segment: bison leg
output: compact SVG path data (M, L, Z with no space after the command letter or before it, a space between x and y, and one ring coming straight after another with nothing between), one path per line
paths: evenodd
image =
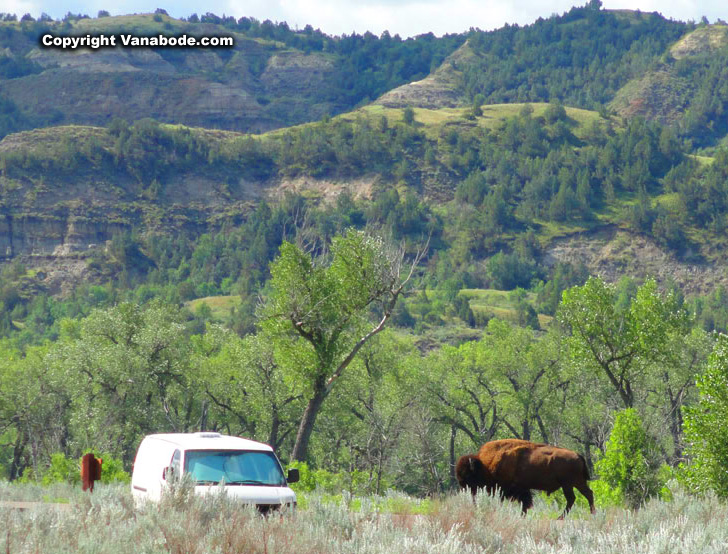
M588 500L590 508L591 513L593 514L596 512L594 502L594 496L592 491L586 483L577 483L575 486L586 499Z
M533 499L532 492L529 490L519 491L519 499L522 504L522 514L525 516L527 512L533 505Z
M527 511L533 506L533 496L530 489L523 489L516 487L501 489L501 500L507 498L507 499L521 503L522 507L522 514L526 515Z
M567 501L567 503L564 513L557 519L562 520L566 516L572 507L575 501L575 495L572 486L568 486L564 485L562 488L565 497Z

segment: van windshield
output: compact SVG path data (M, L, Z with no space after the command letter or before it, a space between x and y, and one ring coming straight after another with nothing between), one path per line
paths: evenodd
M228 485L286 486L286 482L279 463L272 452L260 451L226 450L189 450L185 452L184 471L190 475L197 484L213 485L218 484L222 481Z

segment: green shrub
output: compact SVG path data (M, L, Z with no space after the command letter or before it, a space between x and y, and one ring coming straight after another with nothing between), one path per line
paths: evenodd
M684 431L687 444L686 451L690 459L689 464L683 467L682 478L691 490L698 492L714 491L719 497L728 498L728 336L720 335L712 353L706 371L698 378L697 382L700 398L696 406L685 408Z
M80 483L80 463L76 463L72 460L67 458L63 453L56 453L51 456L50 465L46 468L38 468L38 475L31 466L25 470L19 480L22 483L27 483L38 482L43 485L50 485L54 483L63 483L76 484Z
M597 462L596 469L602 480L631 508L637 508L652 497L658 495L664 484L660 479L660 467L656 441L645 432L639 414L630 407L618 413L602 459Z
M315 491L330 494L339 494L345 491L351 494L366 494L369 492L368 487L370 481L366 473L358 470L334 473L323 469L312 469L304 462L297 462L293 461L288 465L288 469L297 468L299 471L300 479L297 483L291 484L291 488L297 493L304 492L311 492Z
M80 485L80 477L81 457L76 460L67 457L62 453L53 453L49 465L45 467L38 467L37 472L32 467L26 469L18 480L21 483L39 483L46 486L56 483L66 483L74 485ZM103 483L129 483L131 479L129 474L124 470L121 460L103 454L97 457L103 459L101 481Z

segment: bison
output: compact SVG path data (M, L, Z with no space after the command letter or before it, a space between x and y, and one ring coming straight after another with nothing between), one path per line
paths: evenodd
M546 491L549 495L561 487L567 501L566 509L559 519L563 519L573 506L575 499L573 488L576 487L589 502L591 513L595 513L593 493L587 483L590 477L585 459L580 455L570 450L554 446L516 439L505 439L486 443L480 449L477 455L468 454L461 457L456 464L456 477L461 489L469 488L474 497L478 489L484 488L491 495L498 487L502 497L521 502L524 515L533 504L531 489Z

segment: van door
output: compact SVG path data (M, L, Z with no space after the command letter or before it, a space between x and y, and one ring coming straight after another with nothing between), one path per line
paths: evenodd
M178 448L177 450L175 450L169 467L171 468L171 475L167 474L167 481L174 480L178 480L182 477L181 460L181 452Z

